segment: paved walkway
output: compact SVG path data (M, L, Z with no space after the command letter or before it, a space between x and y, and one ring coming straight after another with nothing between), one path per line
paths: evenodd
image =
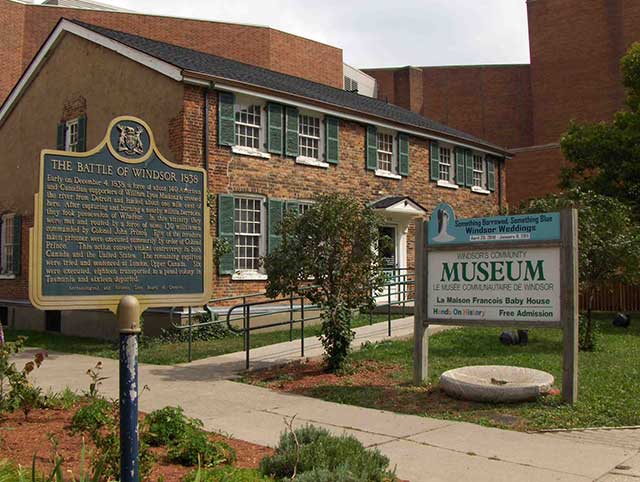
M612 443L608 440L587 440L562 434L528 434L483 427L472 424L446 421L337 404L237 383L223 378L243 367L244 354L233 354L195 362L189 365L166 366L140 365L140 383L150 388L141 395L140 410L149 411L169 405L181 405L188 415L202 419L206 429L223 432L238 438L263 445L275 445L280 434L285 428L284 421L295 416L295 425L313 423L337 433L351 433L368 446L376 446L391 459L399 477L415 482L430 481L573 481L640 482L640 456L635 445ZM86 390L89 381L85 372L99 360L94 357L50 353L48 359L34 374L36 381L43 387L58 390L68 387L77 390ZM299 355L299 341L266 347L252 351L254 366L281 363ZM118 361L103 359L103 375L109 377L100 388L105 395L113 397L117 394ZM357 343L386 338L386 323L358 329ZM411 319L394 322L394 335L411 335ZM322 353L314 340L307 339L307 355L314 356Z

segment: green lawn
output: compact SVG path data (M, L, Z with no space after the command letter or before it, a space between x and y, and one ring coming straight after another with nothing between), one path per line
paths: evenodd
M117 343L108 341L43 332L14 330L6 330L5 335L8 341L13 341L18 336L27 336L27 346L43 348L52 351L71 353L117 359L119 355ZM154 339L146 339L140 347L139 356L140 362L152 364L169 365L180 363L188 362L188 346L187 342L173 343L164 343ZM195 360L244 350L244 340L242 336L231 336L225 338L206 341L193 341L192 346L192 358ZM289 328L283 330L262 332L258 331L252 332L250 339L252 349L289 340ZM319 335L320 328L318 324L305 327L305 337ZM354 320L353 327L362 326L369 323L369 315L358 315ZM387 315L373 315L373 323L387 321ZM300 329L296 327L293 331L294 340L300 340Z
M579 401L574 407L563 404L559 395L549 395L533 403L493 405L452 400L437 389L438 377L446 370L467 365L488 364L513 365L541 369L554 374L557 388L561 386L561 334L559 330L530 329L528 346L505 346L499 343L499 329L462 328L441 333L431 337L429 344L430 387L411 387L411 374L413 341L392 341L371 345L353 354L354 366L366 368L367 364L378 365L377 373L381 372L380 367L394 366L386 386L368 382L365 375L360 376L359 381L347 380L311 387L297 392L331 401L449 419L462 420L520 430L575 427L640 425L640 325L636 315L630 329L615 328L611 324L612 314L598 314L602 329L597 352L581 352L579 359Z

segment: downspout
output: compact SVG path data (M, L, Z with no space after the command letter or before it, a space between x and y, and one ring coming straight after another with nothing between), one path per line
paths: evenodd
M209 143L209 125L208 121L209 103L209 94L212 90L212 86L210 83L204 90L204 100L203 123L203 165L207 175L208 180L208 165Z
M503 165L506 165L506 159L504 158L503 157L502 162L498 162L498 197L499 213L503 215L503 203L502 196L503 198L502 185L502 175Z

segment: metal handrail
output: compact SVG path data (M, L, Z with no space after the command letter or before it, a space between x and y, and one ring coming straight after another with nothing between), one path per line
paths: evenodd
M294 324L300 323L301 329L301 356L304 357L304 332L305 322L314 321L322 318L319 314L309 317L305 312L318 309L318 305L305 303L306 297L301 295L290 295L289 297L256 301L248 301L249 299L266 296L266 292L259 292L250 294L230 296L213 299L203 306L203 311L208 312L211 320L193 324L192 315L192 307L188 307L188 324L174 324L173 319L176 307L170 309L170 323L177 330L188 330L189 334L188 343L188 361L192 362L192 335L193 329L224 323L230 331L244 337L245 365L248 370L250 361L250 335L252 331L282 326L289 325L289 339L293 342L293 330ZM390 268L393 274L381 288L374 293L374 298L377 302L382 298L386 298L388 329L388 336L391 336L391 307L395 305L403 305L403 317L406 313L406 303L411 302L415 291L409 288L415 285L415 280L410 277L415 274L411 268ZM289 313L289 320L264 324L259 326L252 326L251 321L266 316L279 315L277 314ZM210 306L211 304L241 299L242 302L229 306L225 315L220 317ZM273 306L277 309L252 314L252 307ZM369 313L369 321L372 325L373 309ZM238 321L242 321L242 328L233 325ZM243 310L236 316L232 315L239 310ZM294 319L299 312L300 318Z

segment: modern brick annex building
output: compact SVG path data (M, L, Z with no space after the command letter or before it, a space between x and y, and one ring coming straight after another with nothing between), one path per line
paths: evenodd
M67 312L41 315L27 303L28 229L33 224L33 195L36 189L40 149L55 147L76 151L90 149L102 139L110 119L127 113L144 119L154 131L160 149L171 161L205 167L217 214L212 234L232 240L234 252L222 260L214 279L213 297L262 291L266 276L260 267L260 257L267 253L278 233L270 228L286 209L303 209L320 192L350 192L379 210L386 219L385 231L393 238L392 264L401 268L413 266L412 219L428 215L438 202L448 202L463 216L496 213L505 202L504 159L511 154L500 147L397 106L331 85L328 80L321 82L258 66L83 22L62 19L47 38L0 109L0 161L3 173L0 183L0 209L3 214L2 274L0 281L0 300L5 300L2 319L23 327L57 329L70 333L112 335L115 327L101 322L89 328L88 320L105 315Z
M524 65L479 65L440 67L407 67L391 69L364 69L378 80L378 97L473 134L504 145L516 154L507 164L507 196L510 204L556 190L561 169L566 163L559 148L559 140L571 120L595 122L611 119L613 114L624 106L625 93L621 83L619 60L632 42L640 40L640 2L631 0L526 0L527 7L531 63Z

